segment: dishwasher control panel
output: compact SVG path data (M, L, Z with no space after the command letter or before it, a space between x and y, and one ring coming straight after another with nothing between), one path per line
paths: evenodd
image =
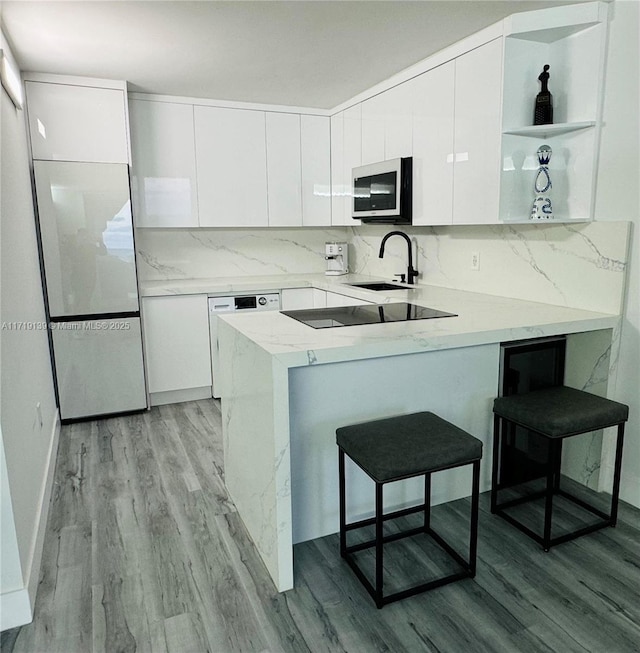
M217 297L209 297L209 312L214 313L243 311L280 310L280 297L279 293L266 293L264 294L257 294Z

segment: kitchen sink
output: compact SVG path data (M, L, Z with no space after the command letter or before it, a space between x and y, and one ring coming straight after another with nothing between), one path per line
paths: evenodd
M351 286L377 291L390 290L409 290L412 288L391 283L383 282L365 282L361 283L347 284Z

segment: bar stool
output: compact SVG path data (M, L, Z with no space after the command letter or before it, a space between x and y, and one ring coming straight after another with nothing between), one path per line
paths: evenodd
M378 608L388 603L465 578L475 576L476 564L480 462L482 455L482 442L459 428L430 412L420 412L342 427L336 430L336 439L339 451L340 537L340 553L373 598ZM385 596L383 590L384 543L419 534L427 534L452 558L459 564L462 570ZM431 473L454 468L469 464L473 465L471 516L468 561L459 555L456 550L430 527ZM375 517L346 524L345 455L358 465L375 482ZM410 478L424 475L424 504L384 514L383 488L386 483ZM418 512L424 513L421 527L384 535L382 526L386 521ZM369 581L356 561L354 553L375 546L375 583ZM347 546L347 532L375 525L375 539Z
M542 545L545 552L553 546L608 526L615 526L617 519L617 514L625 422L628 418L628 406L586 392L563 386L557 386L534 391L524 394L499 397L494 400L494 423L493 464L491 498L491 512L500 516ZM617 438L611 506L608 514L561 488L560 483L563 439L613 426L617 426ZM502 452L505 441L509 436L506 430L519 426L537 434L546 440L548 455L544 466L546 479L544 490L498 503L498 495L501 490L508 489L509 485L501 482L503 470ZM558 494L599 517L598 522L552 537L554 498ZM544 497L544 523L542 536L511 514L504 512L508 509Z

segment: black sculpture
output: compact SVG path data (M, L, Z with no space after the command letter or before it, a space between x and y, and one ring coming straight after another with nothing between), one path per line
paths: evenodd
M553 116L552 95L548 89L548 81L550 76L548 72L550 65L544 65L543 70L538 79L541 83L541 89L536 97L534 113L534 125L553 124Z

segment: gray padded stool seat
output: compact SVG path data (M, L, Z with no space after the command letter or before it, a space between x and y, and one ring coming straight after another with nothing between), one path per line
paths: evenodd
M378 608L388 603L464 578L475 576L476 560L480 462L482 455L482 442L459 428L430 412L420 412L342 427L336 429L336 439L339 451L340 513L340 552L373 598ZM427 534L460 565L461 571L384 596L383 551L384 543L418 534ZM461 556L430 527L431 473L470 464L473 469L469 555L467 561ZM346 509L345 455L355 462L375 483L375 517L346 524ZM383 499L383 487L386 483L416 476L425 476L424 504L384 514ZM418 512L423 513L422 526L390 535L383 534L384 521ZM355 560L354 553L375 546L375 582L371 583ZM375 525L375 539L347 547L347 532Z
M493 467L491 497L491 511L499 515L541 544L546 552L552 546L616 523L624 431L624 426L628 418L628 406L579 390L563 386L538 390L524 394L499 397L494 400L494 430ZM611 507L608 515L560 488L562 445L563 439L613 426L618 428ZM508 431L514 424L534 432L548 440L548 459L546 463L546 485L544 490L499 503L498 499L500 490L507 489L501 482L501 452L504 439L509 437ZM598 522L552 538L553 495L560 495L601 518ZM520 504L536 500L545 497L544 516L544 529L541 536L510 514L506 510Z

